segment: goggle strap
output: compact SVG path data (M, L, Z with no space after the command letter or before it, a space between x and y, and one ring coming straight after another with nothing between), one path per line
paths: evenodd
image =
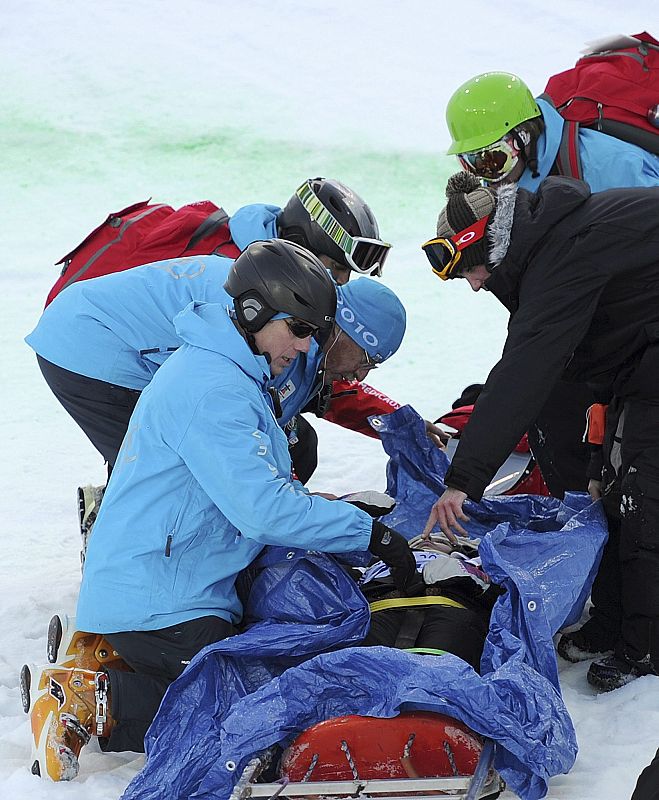
M487 223L491 214L488 214L478 220L470 226L454 234L450 239L459 252L460 251L480 240L484 237Z
M296 194L305 209L321 228L344 252L349 253L353 246L353 238L333 216L326 208L313 191L309 180L297 189Z

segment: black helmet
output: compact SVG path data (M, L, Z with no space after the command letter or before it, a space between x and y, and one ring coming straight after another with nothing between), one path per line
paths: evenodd
M325 255L348 268L360 273L381 274L383 265L391 245L381 241L376 220L368 205L353 191L336 180L314 178L304 182L279 214L277 222L280 236L308 248L318 256Z
M278 312L290 315L318 329L317 339L321 341L331 332L336 308L336 292L335 285L326 268L311 252L296 244L278 239L253 242L233 263L224 286L225 291L234 298L234 306L239 324L249 333L257 333Z

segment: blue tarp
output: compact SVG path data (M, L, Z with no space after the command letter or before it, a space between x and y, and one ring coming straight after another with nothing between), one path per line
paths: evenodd
M227 798L244 765L257 752L277 743L285 747L299 732L320 721L347 713L389 718L404 710L422 709L450 714L496 742L495 764L510 788L525 800L535 800L546 795L548 778L571 769L578 750L574 730L560 694L552 635L579 617L607 535L600 504L591 504L587 495L569 495L566 500L521 496L491 499L467 506L470 533L480 537L483 566L493 580L508 590L495 602L479 675L458 657L418 655L385 648L356 648L368 628L368 608L354 582L333 558L320 553L281 548L264 550L246 614L252 624L246 632L204 649L168 691L147 737L147 762L124 793L124 800L157 800L166 785L168 798ZM410 537L422 531L431 505L442 491L447 459L426 438L422 419L406 406L376 422L389 457L388 492L398 499L398 507L384 520Z

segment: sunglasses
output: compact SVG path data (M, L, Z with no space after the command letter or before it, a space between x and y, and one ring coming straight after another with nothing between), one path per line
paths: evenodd
M312 336L317 338L321 330L320 329L303 321L292 318L285 318L284 320L290 331L296 338L305 339Z
M521 151L521 143L515 134L511 132L498 141L480 150L459 154L458 159L463 169L473 174L487 182L494 183L501 181L511 172L518 162Z
M438 237L425 242L422 247L434 273L442 280L448 280L459 275L458 267L464 248L480 240L484 237L489 215L487 215L465 229L455 234L452 238Z
M327 209L315 193L309 180L295 191L298 198L309 215L343 252L347 263L351 269L361 274L371 273L372 275L381 276L384 263L390 249L391 245L380 240L364 237L350 235Z
M366 350L363 350L364 359L365 360L356 367L355 371L370 370L377 369L379 365L369 354Z

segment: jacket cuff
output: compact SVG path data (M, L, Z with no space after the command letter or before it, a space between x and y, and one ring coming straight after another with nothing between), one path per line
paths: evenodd
M468 497L476 502L480 501L487 484L478 478L456 469L451 465L446 474L444 481L446 485L464 492L468 495Z
M590 458L587 470L587 479L602 480L603 461L603 447L591 446L590 449Z

